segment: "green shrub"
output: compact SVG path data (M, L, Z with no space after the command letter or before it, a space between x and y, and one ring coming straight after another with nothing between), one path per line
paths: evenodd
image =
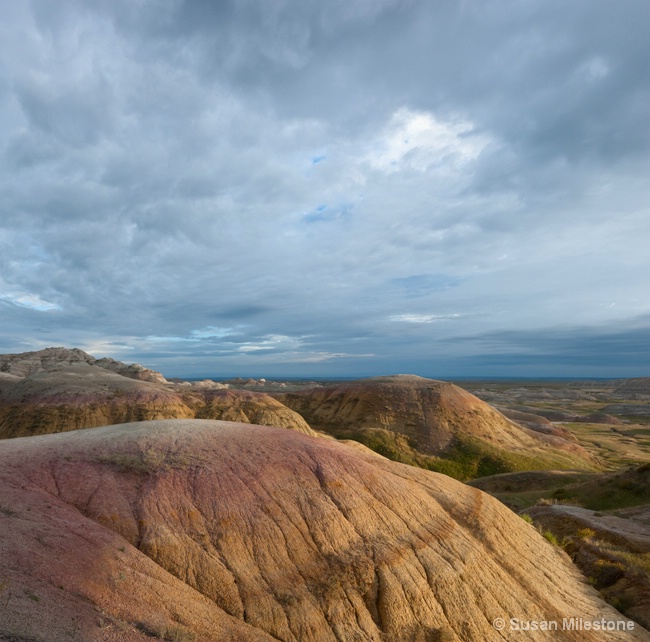
M624 564L604 559L601 559L596 562L594 570L595 586L599 589L606 588L614 584L623 577L625 570Z
M173 642L190 642L195 640L195 634L189 630L181 626L174 625L167 627L164 633L164 639Z
M543 530L542 533L543 536L547 541L556 546L559 546L559 543L554 533L553 533L549 530Z
M524 455L504 451L483 441L469 437L457 437L449 449L439 455L428 455L418 451L417 445L405 435L381 428L366 428L355 430L339 430L330 432L339 439L349 439L357 441L389 459L448 475L460 481L464 481L509 472L529 470L561 469L569 467L575 468L576 463L561 455L554 457L546 455L542 457Z
M631 608L634 606L635 602L630 596L626 595L621 595L611 600L611 605L620 612L624 614Z

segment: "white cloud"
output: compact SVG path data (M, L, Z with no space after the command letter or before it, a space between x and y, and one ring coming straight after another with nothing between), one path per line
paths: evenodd
M129 345L125 343L124 338L130 343L134 343L135 337L121 337L115 340L107 339L100 339L80 340L75 347L77 347L97 358L108 357L123 361L130 362L130 358L129 354L135 350L134 345Z
M611 69L610 65L604 58L596 56L596 57L591 58L583 63L578 67L578 73L583 75L590 80L595 81L602 80L610 74Z
M209 326L201 330L193 330L191 334L193 339L199 340L209 338L222 338L236 334L237 330L234 328L224 327Z
M338 359L366 359L376 357L377 355L373 353L360 354L344 353L314 352L311 353L308 352L304 353L296 353L283 355L280 360L281 362L302 363L318 363Z
M515 329L533 331L569 323L586 327L608 324L618 327L649 310L646 292L649 187L646 174L650 153L647 6L578 1L569 13L561 4L506 1L494 7L479 0L447 5L423 0L336 0L322 4L283 0L224 10L238 3L127 1L88 3L66 0L54 4L41 1L7 4L0 34L0 216L0 255L2 259L3 345L81 344L108 354L133 346L162 365L228 364L232 373L244 361L251 373L259 363L325 364L302 372L346 370L361 361L400 368L445 344L450 355L463 353L455 337Z
M58 304L49 302L34 294L24 293L0 293L0 300L21 307L42 312L47 312L55 310L60 310L61 308Z
M429 314L401 314L397 315L390 316L390 321L417 324L428 324L443 320L457 319L462 315L458 314L440 315Z
M240 352L246 353L264 350L274 350L282 352L299 348L302 344L301 338L284 335L268 335L260 340L253 342L246 342L239 345L237 349Z
M367 162L373 167L387 173L408 169L424 172L434 165L442 172L455 171L478 157L482 150L491 141L488 136L476 132L475 127L471 122L460 120L446 121L438 118L430 112L412 110L407 107L402 107L392 115L380 138L372 147L367 157Z

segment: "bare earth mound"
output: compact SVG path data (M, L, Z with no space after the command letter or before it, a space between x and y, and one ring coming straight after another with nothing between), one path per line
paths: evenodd
M269 395L262 393L243 390L219 390L206 389L200 392L184 395L185 402L194 410L196 418L240 422L289 428L296 431L315 436L316 434L300 415Z
M373 431L387 431L401 435L421 454L466 458L469 453L502 461L504 467L493 472L534 468L583 468L593 466L593 461L584 449L566 437L565 431L560 434L550 428L541 432L516 423L470 393L452 384L409 375L397 375L365 379L333 386L314 388L291 393L274 393L275 397L302 415L313 428L343 438L361 438L369 447L373 438L381 434Z
M55 370L40 371L17 381L13 386L5 388L0 399L0 437L4 438L44 434L139 420L193 417L193 413L176 393L156 384L128 378L100 367L84 363L59 367Z
M0 635L52 642L78 640L145 641L153 636L172 640L221 641L468 641L523 640L521 632L493 628L495 618L560 622L559 631L536 631L534 640L649 640L643 630L603 632L562 630L562 618L617 621L624 618L600 600L559 549L550 545L529 525L487 494L443 476L392 462L333 441L314 438L291 431L215 421L175 420L138 423L4 441L0 450L0 549L3 555Z
M37 351L14 354L0 354L0 372L7 373L20 377L24 377L47 370L59 369L66 366L87 364L97 366L137 380L161 383L165 383L166 379L160 373L144 367L139 364L126 364L110 358L98 359L77 348L70 349L63 347L52 347Z
M650 378L648 377L625 380L620 386L615 389L613 396L626 399L636 399L645 400L650 399Z
M241 391L202 390L189 393L179 393L168 386L124 376L108 369L84 362L71 365L60 365L53 369L38 372L23 378L12 378L0 391L0 438L20 437L74 430L127 422L173 418L216 418L289 428L310 434L314 434L303 418L266 394Z

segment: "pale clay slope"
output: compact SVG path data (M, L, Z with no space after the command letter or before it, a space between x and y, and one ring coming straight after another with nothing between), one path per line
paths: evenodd
M614 515L610 515L577 506L557 504L548 506L535 507L528 512L554 513L573 518L580 528L592 528L599 534L604 533L614 539L618 538L627 544L633 550L644 553L650 553L650 530L647 525L628 518L624 518Z
M89 363L79 363L71 365L62 365L55 369L37 372L6 385L0 392L0 439L68 431L133 421L179 418L206 418L245 422L289 428L308 434L314 434L304 419L278 401L263 393L205 389L180 393L167 386L151 382L136 380Z
M529 456L533 455L550 456L560 453L574 458L577 464L589 465L594 464L587 452L577 444L567 439L569 434L545 434L528 428L509 419L475 396L453 384L411 375L395 375L358 380L337 385L285 393L274 393L277 399L303 416L314 429L337 432L346 431L353 432L366 428L382 428L407 435L420 451L429 454L438 454L452 447L457 437L475 439L507 452Z
M3 553L2 573L10 588L9 600L0 599L0 631L52 642L75 640L150 641L143 630L160 633L172 625L196 633L196 641L428 641L442 639L484 642L529 639L516 632L497 633L490 623L498 617L561 621L563 617L622 619L581 578L565 554L545 541L533 528L488 495L444 476L400 464L334 442L280 429L214 421L172 420L145 422L5 441L0 444L0 549ZM536 632L534 640L650 640L650 635L636 627L635 633Z

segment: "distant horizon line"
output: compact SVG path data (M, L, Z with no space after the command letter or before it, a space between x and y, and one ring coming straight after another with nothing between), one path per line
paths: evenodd
M168 376L163 374L167 380L180 379L187 381L195 381L210 380L218 382L230 381L238 379L246 380L251 379L258 381L262 379L266 381L346 381L376 378L388 376L396 376L400 374L419 376L427 379L447 381L555 381L561 382L572 381L614 381L624 379L637 379L645 377L599 377L587 376L583 377L577 376L566 377L552 376L437 376L412 375L414 373L399 373L371 375L325 376L285 376L263 375L226 375L184 376L172 375Z

